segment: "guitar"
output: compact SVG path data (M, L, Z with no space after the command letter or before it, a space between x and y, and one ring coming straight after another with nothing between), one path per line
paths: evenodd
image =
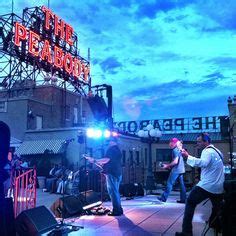
M91 157L87 154L83 154L82 156L91 163L96 165L97 166L101 169L102 172L103 170L103 169L102 165L96 162L97 161L94 162L95 159Z

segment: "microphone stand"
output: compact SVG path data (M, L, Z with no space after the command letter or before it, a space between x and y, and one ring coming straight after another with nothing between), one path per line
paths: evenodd
M85 159L84 163L85 167L84 165L85 177L85 183L84 198L84 204L87 204L87 197L88 181L89 173L87 169L87 160L88 159L84 158ZM85 134L84 145L85 152L87 155L87 152L89 149L87 145L87 138Z
M85 161L85 189L84 194L85 192L84 199L85 204L87 204L87 195L88 181L87 165L87 159L85 158L84 157Z

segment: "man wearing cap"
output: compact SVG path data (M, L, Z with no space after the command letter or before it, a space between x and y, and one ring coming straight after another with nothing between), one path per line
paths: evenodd
M119 147L118 148L117 141L118 141L116 137L110 137L108 141L109 145L104 158L96 160L95 159L91 157L87 158L91 163L94 163L103 166L103 173L105 174L106 178L106 182L108 193L110 197L112 204L113 208L112 212L108 213L108 215L113 216L119 216L123 214L123 210L121 206L121 201L120 197L119 188L122 178L122 166L121 162L122 158L122 154Z
M176 138L172 138L169 143L169 145L172 150L172 159L171 163L167 164L163 164L162 168L167 169L171 169L167 182L166 190L162 193L161 197L157 197L159 201L166 202L167 199L177 179L179 180L180 184L180 200L177 200L178 203L185 203L186 197L186 191L183 178L183 174L185 173L185 167L183 159L181 152L177 146L180 141Z

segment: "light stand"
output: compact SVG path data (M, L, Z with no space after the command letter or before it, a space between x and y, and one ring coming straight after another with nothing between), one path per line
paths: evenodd
M151 193L152 191L152 190L156 189L155 184L153 173L152 166L152 141L150 137L148 140L149 151L149 155L148 170L146 182L146 188L148 191L149 189Z
M88 159L84 158L84 165L85 181L85 187L84 194L84 198L83 200L86 205L87 203L87 198L88 182L89 172L87 170L87 160ZM85 152L87 155L87 152L89 149L87 145L87 136L85 135L83 139ZM78 142L81 143L83 142Z
M87 160L88 159L84 158L85 164L84 163L85 169L84 167L85 177L85 183L84 198L84 202L87 203L87 195L88 181L88 175L89 173L87 171Z
M150 124L142 130L139 130L138 132L138 136L141 137L141 141L148 143L149 152L148 165L148 169L146 183L146 190L150 190L150 193L151 191L156 189L155 184L153 172L152 167L152 143L158 141L162 134L161 134L160 130L156 129L154 129L153 125Z

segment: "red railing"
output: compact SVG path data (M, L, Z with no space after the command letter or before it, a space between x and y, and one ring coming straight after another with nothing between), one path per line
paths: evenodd
M37 178L36 173L36 169L34 168L32 169L17 169L12 172L12 176L11 177L12 181L12 185L11 190L13 194L14 202L14 213L16 218L17 216L24 210L36 207L36 180Z

